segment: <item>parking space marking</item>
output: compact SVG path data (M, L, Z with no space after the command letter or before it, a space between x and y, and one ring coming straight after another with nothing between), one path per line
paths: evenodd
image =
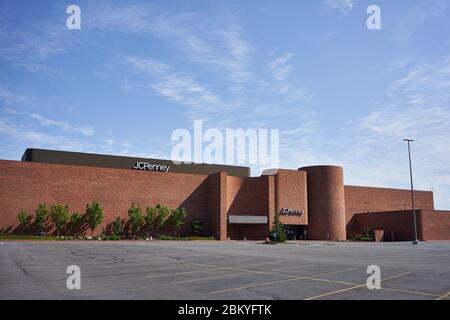
M356 285L351 287L338 290L322 294L307 298L304 300L313 300L317 299L336 294L353 290L359 288L368 286L367 285L365 282L364 284ZM386 278L379 281L381 282L392 279L408 275L411 272L406 272L408 273L404 273Z
M289 267L279 268L275 270L273 270L273 272L282 271L292 269L308 267L312 267L317 266L313 264L309 264L307 265L291 266Z
M224 261L212 261L215 263L232 262L238 262L240 261L251 260L255 258L240 258L229 260L227 260L226 259L226 257L221 257L224 259L225 259ZM186 260L182 260L182 262L195 262L203 260L207 260L211 258L206 258L204 259Z
M116 265L105 266L101 268L103 269L107 269L122 268L141 267L148 266L152 266L164 264L168 264L171 262L167 261L161 261L152 263L132 264L132 265L125 263L115 263ZM88 266L86 265L80 264L83 266Z
M380 289L382 290L396 292L408 293L412 294L428 296L433 297L439 297L439 295L426 292L416 291L409 290L405 289L400 289L383 287Z
M145 278L150 278L167 277L181 275L188 274L204 272L208 272L216 270L220 270L220 268L216 268L214 269L197 270L191 271L187 271L172 273L159 274L155 275L149 275L143 277Z
M191 271L176 273L171 273L156 275L145 276L145 278L170 277L169 276L188 274L203 272L207 272L217 270L231 270L249 273L256 274L261 274L279 276L290 278L289 280L295 279L298 280L303 279L334 283L349 285L351 285L351 283L339 281L324 279L317 279L311 277L332 274L336 272L327 273L323 273L316 275L306 276L290 275L275 273L277 272L243 269L247 267L266 265L281 263L282 262L273 262L258 264L253 264L241 266L233 267L220 266L203 264L194 263L192 262L167 259L169 261L188 264L189 265L199 266L206 267L210 267L211 269L195 271ZM352 268L351 269L347 269L344 271L354 270L358 268ZM297 266L297 268L309 266L309 265ZM341 270L337 272L342 272Z
M183 263L195 266L210 267L210 269L200 270L181 272L161 274L144 276L144 278L151 278L164 277L180 275L193 273L206 272L221 270L232 270L244 272L249 273L255 273L262 274L260 273L269 274L274 274L272 273L266 273L263 271L248 270L242 269L243 267L256 266L269 264L273 264L276 262L271 263L257 264L247 265L239 267L230 267L220 266L201 264L194 263L186 261L174 261L179 263Z
M326 293L324 296L345 292L365 286L366 284L359 284L343 281L318 278L320 276L332 274L354 270L359 268L354 268L306 276L301 276L275 273L279 271L298 268L302 268L315 265L302 265L282 268L272 271L256 270L244 269L248 267L256 267L266 265L278 264L283 262L257 263L233 267L204 264L197 263L189 261L185 261L167 257L162 257L159 259L173 262L177 262L181 264L186 264L196 266L209 267L211 269L180 272L145 276L145 278L151 278L166 277L204 272L206 273L211 271L224 270L230 270L239 271L239 273L207 277L185 280L176 281L170 284L175 284L188 283L197 281L212 280L218 278L230 277L247 274L262 274L286 277L287 279L263 283L259 283L243 287L227 289L225 291L230 291L239 290L255 286L269 285L273 283L280 283L289 281L304 280L308 280L326 282L351 286L350 288L346 288L335 292ZM382 290L407 293L433 297L438 297L438 295L430 293L391 288L382 288ZM382 279L381 282L409 274L408 272L403 274ZM309 300L321 298L323 296L321 295L313 297L307 298ZM438 298L443 299L447 299L450 293L448 293ZM214 294L224 292L223 289L209 293ZM240 261L244 259L239 259L236 261ZM233 261L224 261L228 263ZM246 259L253 259L251 258L243 258Z
M200 278L185 280L170 282L170 284L178 284L194 282L200 281L217 279L229 277L239 276L243 275L247 275L250 273L248 272L244 272L240 273L228 274L223 275L213 276Z
M303 280L317 280L313 278L315 277L319 277L320 276L334 274L359 269L357 268L349 268L351 269L347 269L330 272L318 274L316 274L309 276L297 276L287 279L275 281L265 282L256 283L249 285L245 286L226 289L215 291L209 292L210 294L214 294L226 292L234 291L251 288L255 287L264 286L275 284L292 281ZM325 279L320 279L320 280L328 282L335 282Z
M275 262L261 263L257 263L251 264L235 267L228 267L224 266L224 267L229 268L242 268L255 267L267 265L279 264L280 263L286 263L282 261L277 261Z
M448 292L447 293L443 295L438 297L436 300L445 300L449 298L450 296L450 291Z

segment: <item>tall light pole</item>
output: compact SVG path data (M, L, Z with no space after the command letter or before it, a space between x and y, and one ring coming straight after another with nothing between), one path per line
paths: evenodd
M412 201L412 205L414 224L414 234L415 240L413 240L413 244L417 245L420 244L417 234L417 223L415 207L414 190L413 182L412 167L411 156L410 147L410 143L415 141L414 140L408 139L402 139L407 142L408 146L409 163L410 173L411 193Z

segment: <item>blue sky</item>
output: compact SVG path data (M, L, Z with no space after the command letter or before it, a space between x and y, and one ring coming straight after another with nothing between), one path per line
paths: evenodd
M414 138L413 155L416 188L435 191L436 208L450 209L450 37L450 2L440 0L394 1L334 0L287 1L91 1L10 1L0 0L0 158L18 160L27 147L168 158L172 147L169 135L177 128L192 128L194 120L203 120L206 128L280 128L280 167L293 168L316 164L333 164L345 166L345 184L409 188L408 153L402 138ZM66 7L75 3L81 7L81 30L67 30ZM381 8L382 30L367 30L367 6L375 4Z

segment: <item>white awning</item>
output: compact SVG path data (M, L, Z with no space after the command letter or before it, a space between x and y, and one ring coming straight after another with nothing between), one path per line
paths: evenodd
M228 218L228 223L233 224L267 224L268 222L268 217L266 216L260 216L240 215L229 215Z

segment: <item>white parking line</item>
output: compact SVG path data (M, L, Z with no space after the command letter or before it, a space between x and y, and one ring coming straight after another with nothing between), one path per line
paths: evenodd
M222 278L238 276L243 275L247 275L250 273L248 272L242 272L244 273L227 274L223 275L213 276L208 277L200 278L185 280L170 282L170 284L178 284L194 282L208 280L218 279Z
M354 270L358 269L356 268L349 268L351 269L340 270L332 272L317 274L316 274L309 276L301 276L288 279L280 280L276 281L264 282L256 283L240 287L238 287L214 291L208 293L213 294L228 292L251 288L255 287L264 286L281 283L286 282L301 280L307 279L308 280L318 280L313 278L314 277L315 277L332 274ZM324 279L320 279L327 282L329 281L325 279Z
M304 300L313 300L336 294L353 290L359 288L365 287L368 285L365 283L363 284L357 285L347 288L330 292L307 298ZM406 272L408 273L404 273L386 278L381 280L381 282L392 279L404 276L410 274L410 272Z
M445 294L437 298L436 300L444 300L449 298L450 296L450 291Z

